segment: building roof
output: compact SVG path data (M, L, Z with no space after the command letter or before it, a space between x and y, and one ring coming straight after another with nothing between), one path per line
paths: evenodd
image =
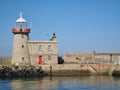
M26 23L27 21L22 17L22 13L19 13L20 17L16 20L17 23L22 22Z
M28 41L28 43L57 43L59 41Z

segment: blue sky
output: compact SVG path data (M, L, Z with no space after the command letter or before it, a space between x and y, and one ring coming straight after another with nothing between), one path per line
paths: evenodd
M0 27L1 31L0 36L0 56L11 56L12 53L13 35L11 31L12 28L16 27L15 22L19 17L19 12L21 12L22 10L23 16L26 19L28 23L28 28L31 27L30 39L33 40L44 40L49 39L52 35L52 33L56 33L59 44L59 55L63 55L67 52L90 52L94 51L99 52L120 52L120 0L0 0Z

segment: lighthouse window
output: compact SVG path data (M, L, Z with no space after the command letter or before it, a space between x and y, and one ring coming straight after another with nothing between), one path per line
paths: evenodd
M22 45L22 50L24 47L24 45Z
M48 51L51 51L52 49L51 45L48 45Z
M22 57L22 61L24 61L24 57Z
M17 28L26 28L27 27L26 23L22 22L18 22L20 23L17 23Z

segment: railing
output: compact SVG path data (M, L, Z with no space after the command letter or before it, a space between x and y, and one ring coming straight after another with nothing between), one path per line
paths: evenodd
M12 31L14 33L30 33L30 29L28 28L13 28Z

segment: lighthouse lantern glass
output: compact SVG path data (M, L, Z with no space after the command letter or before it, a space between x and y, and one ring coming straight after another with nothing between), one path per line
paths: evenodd
M27 28L27 26L26 22L17 22L17 28Z

